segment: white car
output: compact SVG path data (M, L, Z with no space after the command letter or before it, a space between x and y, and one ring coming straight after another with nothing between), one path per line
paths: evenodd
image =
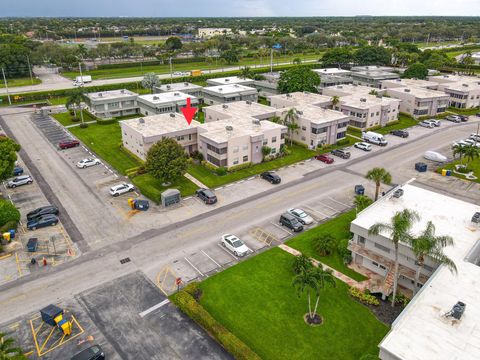
M95 158L87 158L78 162L76 165L79 168L84 168L100 164L101 163L99 159Z
M304 211L302 209L296 208L291 208L293 209L288 209L287 212L293 216L301 223L304 225L308 225L312 223L313 223L313 218Z
M434 119L428 119L428 121L432 123L435 127L439 127L441 124L440 120Z
M128 183L123 183L114 186L110 188L110 195L114 196L115 197L121 195L125 193L134 191L135 189L133 185Z
M234 235L228 234L224 234L221 241L222 245L223 246L233 253L234 255L238 257L242 257L246 255L251 251L239 238Z
M437 152L433 151L426 151L424 155L424 158L435 162L440 162L442 163L447 161L447 157Z
M423 127L430 128L434 128L435 126L435 125L432 121L428 120L424 120L420 122L419 125Z
M474 139L472 140L479 141L480 143L480 134L475 133L471 133L470 135L470 139Z
M360 149L364 151L370 151L372 150L372 146L370 144L363 142L356 142L354 145L354 147Z
M29 175L22 175L14 178L9 181L8 182L6 186L9 188L14 188L20 186L29 184L33 183L33 180L31 176Z

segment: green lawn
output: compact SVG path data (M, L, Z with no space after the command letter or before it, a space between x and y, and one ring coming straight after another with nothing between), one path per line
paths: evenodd
M475 159L468 164L468 169L473 172L473 174L478 178L475 180L470 180L465 178L465 176L458 174L452 172L452 176L454 176L460 179L467 181L471 181L475 182L480 183L480 159ZM461 163L459 159L448 164L445 164L438 167L437 171L440 175L442 170L443 169L454 170L456 165ZM467 160L463 160L463 164L465 164Z
M317 153L302 146L294 145L288 147L291 151L291 153L284 157L267 162L254 165L248 168L232 172L222 176L218 176L212 171L201 165L195 164L191 164L188 169L188 173L196 178L210 188L214 188L239 180L262 173L262 172L272 170L304 160L310 158Z
M41 80L37 78L33 77L33 84L31 78L29 77L26 77L22 78L15 78L7 79L7 84L9 88L33 85L40 84ZM3 79L4 78L0 78L1 79L0 84L0 88L4 88L5 86Z
M338 281L335 288L328 287L322 290L318 311L325 321L321 326L312 327L305 324L303 317L307 310L306 294L298 297L291 284L293 276L291 268L294 257L278 248L274 248L228 269L207 279L199 285L203 292L200 302L211 315L245 343L264 360L275 359L357 360L365 354L378 355L378 344L388 331L388 327L377 320L367 307L353 300L347 293L347 285Z
M72 125L81 123L79 122L81 121L73 121L74 115L72 115L68 112L63 113L53 114L52 116L59 122L64 126ZM85 111L83 113L84 121L87 122L96 120L96 118L92 116L89 112ZM77 117L80 118L80 114L77 110Z
M355 218L355 210L351 210L316 227L300 234L289 240L286 244L300 251L307 256L312 257L341 272L355 280L360 281L367 279L366 277L349 268L344 264L341 256L336 251L328 256L320 256L314 249L314 240L322 235L328 234L335 238L337 241L351 238L350 230L349 230L351 221Z
M465 115L469 116L471 115L475 115L478 113L480 113L480 108L462 109L451 107L449 107L448 110L449 112L453 112L457 114Z
M69 129L69 130L86 145L120 173L125 174L126 170L142 165L137 159L121 150L121 142L122 144L120 125L116 122L108 125L90 124L87 128L73 127Z
M409 116L404 114L400 114L399 117L398 122L393 122L389 124L384 127L373 130L374 131L381 134L387 134L393 130L406 129L413 126L417 125L418 121ZM354 136L361 137L362 130L352 127L348 127L347 134Z
M167 189L178 189L184 197L187 196L193 195L198 188L199 187L185 177L181 178L175 182L168 186L162 186L162 183L148 174L144 174L132 178L132 183L146 196L155 202L160 203L161 199L161 193Z
M139 67L131 67L85 71L84 75L91 75L94 80L141 76L149 72L154 72L157 74L165 74L170 72L170 64L142 66L139 63ZM218 69L222 69L221 65L213 63L201 62L191 62L193 63L175 64L173 66L173 71L187 71L195 69L205 70ZM296 55L285 55L274 57L274 64L292 62L293 59L298 58L305 60L312 60L319 59L322 55L314 54L309 54L305 55L300 54ZM225 70L230 67L243 66L260 65L260 59L244 58L238 63L230 65L224 65ZM79 74L75 71L65 72L61 75L73 79ZM265 67L269 67L269 60L263 59L263 64Z
M455 57L463 54L469 51L473 53L480 50L480 47L477 48L461 50L451 51L446 51L447 56L450 58L455 58Z

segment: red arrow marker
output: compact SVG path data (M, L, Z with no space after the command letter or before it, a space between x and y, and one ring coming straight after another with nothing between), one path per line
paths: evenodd
M197 108L193 107L191 107L191 99L189 98L186 99L187 102L186 107L182 108L181 109L182 112L189 125L190 125L194 116L197 111Z

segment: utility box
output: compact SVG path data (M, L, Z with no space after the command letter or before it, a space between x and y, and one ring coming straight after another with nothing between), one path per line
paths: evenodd
M46 323L52 326L57 326L57 322L56 324L55 319L59 315L63 314L63 310L55 305L51 304L44 308L40 311L42 320Z
M418 162L416 163L415 164L415 170L419 172L426 172L427 170L427 164L426 164L422 162Z
M161 196L161 201L163 206L166 207L173 205L180 202L181 200L181 194L179 190L175 189L168 189L162 193Z

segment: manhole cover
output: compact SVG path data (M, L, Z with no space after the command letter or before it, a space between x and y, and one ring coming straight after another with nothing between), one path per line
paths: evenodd
M122 259L121 258L120 263L123 264L130 262L131 260L128 256L127 258Z

